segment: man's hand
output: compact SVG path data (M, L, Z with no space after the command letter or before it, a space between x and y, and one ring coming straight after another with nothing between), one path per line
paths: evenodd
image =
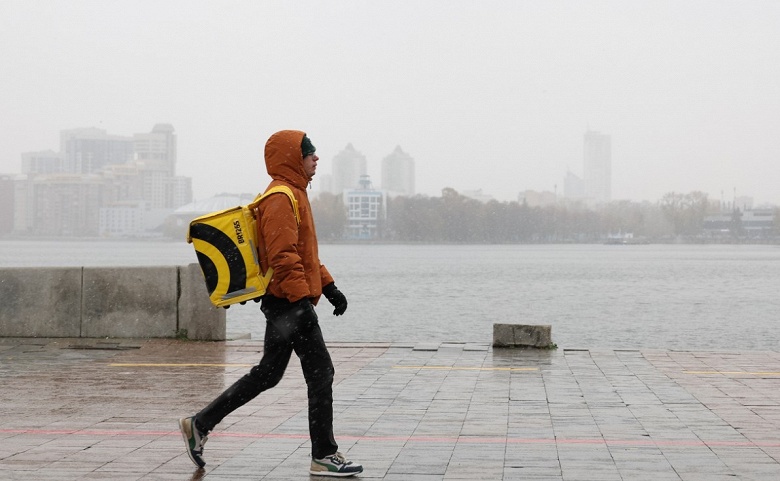
M335 283L331 283L323 287L323 293L328 300L335 308L333 312L334 316L340 316L346 311L348 303L346 298L342 292L335 286Z

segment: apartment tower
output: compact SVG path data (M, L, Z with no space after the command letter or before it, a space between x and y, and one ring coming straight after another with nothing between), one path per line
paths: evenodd
M586 198L598 202L607 202L611 200L611 137L607 135L592 131L587 131L584 136L584 193Z
M415 193L415 168L414 159L408 154L403 151L398 145L393 152L382 160L381 171L382 189L392 196L400 195L407 196L413 196Z

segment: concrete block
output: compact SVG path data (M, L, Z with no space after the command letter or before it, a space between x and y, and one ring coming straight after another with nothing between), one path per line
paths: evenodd
M551 325L545 325L500 324L497 323L493 325L493 347L525 347L548 348L553 345L551 334Z
M176 336L177 327L178 271L176 266L164 267L93 267L83 269L82 330L81 337L155 338Z
M178 301L178 327L180 331L186 330L188 339L205 340L226 340L226 309L213 307L210 301L203 274L199 264L194 263L187 266L179 266L180 293Z
M0 268L0 336L7 337L80 337L82 268Z

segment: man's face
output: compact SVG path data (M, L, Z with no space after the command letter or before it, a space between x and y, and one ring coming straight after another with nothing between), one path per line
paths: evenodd
M313 178L316 172L317 164L319 157L315 153L307 155L303 159L303 163L304 169L309 179Z

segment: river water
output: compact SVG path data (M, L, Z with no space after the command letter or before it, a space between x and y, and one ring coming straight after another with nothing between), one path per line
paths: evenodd
M321 258L350 302L345 316L334 317L325 300L316 309L327 341L458 342L490 343L493 323L551 324L553 340L561 349L600 348L634 349L639 348L726 350L780 350L780 246L684 245L500 245L320 245ZM193 247L183 242L0 241L0 266L125 266L179 265L195 262ZM264 321L256 303L228 309L228 335L250 334L253 339L263 339Z

